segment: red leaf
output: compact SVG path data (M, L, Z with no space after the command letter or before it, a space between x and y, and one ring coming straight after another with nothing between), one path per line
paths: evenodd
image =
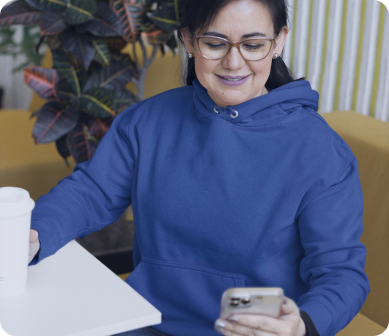
M46 99L52 99L57 98L55 90L55 84L59 81L60 77L56 69L49 69L38 66L29 66L23 70L24 74L24 80L26 84L36 92L41 98Z
M168 33L159 28L154 24L153 24L148 27L146 31L142 33L142 34L146 36L147 40L150 44L165 44L173 35L173 33Z
M88 126L90 134L99 140L101 140L111 125L114 119L115 118L110 117L102 119L98 118L93 118L89 121Z
M111 3L111 7L114 12L118 17L123 30L123 38L128 42L133 44L139 39L141 31L142 31L141 27L144 21L144 1L140 0L112 0Z

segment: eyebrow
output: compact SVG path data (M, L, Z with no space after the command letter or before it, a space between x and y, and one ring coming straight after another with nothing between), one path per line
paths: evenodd
M215 32L206 32L201 35L209 35L223 38L228 39L228 36ZM253 32L255 33L246 34L241 37L244 38L248 38L257 36L266 37L266 35L262 33L258 32Z

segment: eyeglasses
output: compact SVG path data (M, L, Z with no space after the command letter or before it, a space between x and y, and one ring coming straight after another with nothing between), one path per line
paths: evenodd
M222 58L228 54L232 47L237 47L243 59L251 61L258 61L267 57L275 40L275 38L258 37L246 39L239 42L232 42L220 37L213 36L195 35L200 52L204 58L212 60L217 60Z

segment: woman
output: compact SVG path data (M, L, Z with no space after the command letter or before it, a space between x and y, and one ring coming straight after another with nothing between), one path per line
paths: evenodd
M225 335L297 336L310 335L334 335L348 324L363 304L369 291L369 284L364 269L366 249L359 241L362 231L363 198L358 173L358 163L349 147L317 113L318 95L306 81L294 81L280 57L288 32L285 0L188 0L179 32L189 55L186 87L168 91L129 107L117 117L91 160L77 166L72 174L36 202L31 227L38 232L41 243L40 251L31 265L52 254L74 238L82 237L111 223L132 203L136 229L134 248L135 271L125 281L162 312L162 324L121 335L173 335L178 336L217 335L215 329ZM280 319L257 315L235 315L227 321L219 319L221 294L229 287L282 287L286 297Z

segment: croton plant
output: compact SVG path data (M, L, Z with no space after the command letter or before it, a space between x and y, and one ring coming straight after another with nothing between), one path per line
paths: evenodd
M178 25L183 5L183 0L112 0L108 1L86 0L18 0L3 8L0 17L0 28L18 24L39 26L41 38L36 50L44 39L51 50L54 68L44 68L40 66L30 66L24 69L24 81L41 97L48 101L31 115L37 118L32 132L36 144L55 142L59 153L66 161L71 154L78 164L91 158L99 142L107 131L115 117L123 110L143 98L144 84L147 69L159 49L163 52L167 46L174 51L176 44L175 31ZM120 51L129 43L133 45L133 57ZM139 61L134 50L137 43L143 51L143 60ZM137 86L137 94L127 90L126 85L131 81ZM151 55L148 55L144 40L153 46Z

